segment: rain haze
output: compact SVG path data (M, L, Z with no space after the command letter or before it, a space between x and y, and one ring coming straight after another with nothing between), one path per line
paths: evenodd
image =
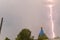
M0 20L2 16L3 18L4 19L2 28L0 36L0 40L4 40L5 37L8 37L12 40L14 40L19 32L24 28L27 28L31 30L32 34L33 37L34 35L35 40L38 36L40 31L41 25L43 27L44 31L49 38L51 38L52 34L52 30L50 29L52 29L50 23L49 12L49 8L45 6L47 4L43 3L46 1L44 0L0 0ZM60 30L59 32L60 28L60 0L54 0L55 2L55 6L53 8L53 15L54 27L54 31L56 36L60 36Z

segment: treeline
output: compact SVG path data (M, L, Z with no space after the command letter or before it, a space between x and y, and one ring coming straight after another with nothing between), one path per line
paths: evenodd
M19 33L15 39L16 40L34 40L34 36L31 36L31 31L28 29L22 29ZM40 36L40 34L37 39L38 40L44 40L49 38L44 36L45 35ZM7 36L5 39L6 40L10 40Z

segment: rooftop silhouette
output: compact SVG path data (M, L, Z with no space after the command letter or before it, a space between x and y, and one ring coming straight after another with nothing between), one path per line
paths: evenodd
M44 33L43 27L41 27L41 30L38 37L38 40L48 39L47 35Z

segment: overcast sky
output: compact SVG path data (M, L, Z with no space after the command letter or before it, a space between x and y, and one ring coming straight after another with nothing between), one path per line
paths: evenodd
M43 26L44 31L50 39L51 35L52 37L52 32L50 23L49 12L49 7L48 9L45 5L47 4L44 4L45 0L0 0L0 20L2 16L4 19L3 26L2 27L2 31L0 35L0 40L4 40L5 37L9 37L11 40L15 40L14 39L21 30L21 29L26 28L30 29L32 31L32 35L36 38L38 37L40 30L42 24ZM54 31L56 36L60 36L60 30L59 32L60 28L60 0L56 0L55 4L55 6L53 8L53 13L54 27ZM55 0L54 0L54 1L55 1Z

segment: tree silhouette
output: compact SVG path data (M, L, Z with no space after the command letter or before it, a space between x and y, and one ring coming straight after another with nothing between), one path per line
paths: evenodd
M33 40L31 37L31 31L28 29L22 29L22 30L17 36L16 40Z
M6 40L10 40L7 36L5 39Z

